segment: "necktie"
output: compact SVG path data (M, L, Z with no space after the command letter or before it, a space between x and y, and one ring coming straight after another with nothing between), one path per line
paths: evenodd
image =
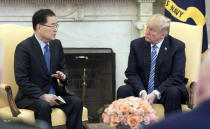
M151 60L150 71L149 77L148 88L148 94L152 92L154 89L154 84L155 70L156 61L157 57L157 53L156 50L157 46L155 45L154 44L151 56Z
M50 53L49 46L47 43L44 48L44 53L45 61L49 74L50 72ZM55 94L55 91L53 86L51 85L50 89L49 94Z

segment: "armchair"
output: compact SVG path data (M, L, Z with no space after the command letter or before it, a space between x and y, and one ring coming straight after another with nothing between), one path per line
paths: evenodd
M14 72L14 54L16 46L18 43L25 39L33 34L33 29L30 27L25 27L11 24L8 24L4 25L0 25L0 41L3 47L4 58L3 63L3 70L2 83L0 86L0 117L7 120L16 120L25 122L30 123L35 123L34 113L32 110L22 109L18 109L14 101L12 93L13 91L15 97L17 93L18 87L15 81ZM57 108L53 108L52 115L51 113L52 121L52 126L56 126L63 125L66 123L66 117L64 113L61 109ZM83 108L82 121L87 121L88 119L88 112L87 110L84 106ZM60 119L55 119L57 118L58 115Z
M203 29L202 26L196 26L178 22L171 22L170 26L170 30L169 35L170 35L184 42L185 44L186 61L185 76L189 79L187 84L186 87L188 91L190 100L186 104L182 104L182 110L187 111L188 111L194 107L195 103L195 98L193 93L193 89L195 84L197 80L197 77L201 61L202 40L202 33ZM164 108L162 104L153 104L152 106L156 111L157 115L159 118L163 118L164 116ZM143 31L143 35L145 34L146 26L145 26ZM125 80L124 82L129 84L129 80Z

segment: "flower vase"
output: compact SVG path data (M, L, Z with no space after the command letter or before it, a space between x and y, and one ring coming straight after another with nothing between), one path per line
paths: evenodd
M119 125L115 128L120 129L131 129L129 125Z

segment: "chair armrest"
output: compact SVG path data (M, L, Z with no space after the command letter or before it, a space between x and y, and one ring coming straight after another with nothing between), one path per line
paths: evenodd
M70 87L68 86L66 86L64 87L66 91L68 94L73 96L74 95L76 94L68 88ZM63 87L63 85L59 79L57 79L58 86ZM67 81L67 85L69 85L70 81L68 79Z
M197 82L191 82L190 86L190 90L189 99L188 103L187 103L189 108L192 109L193 109L195 105L194 102L194 90L196 83Z
M11 112L12 112L12 116L15 117L16 117L21 113L17 107L13 98L13 96L11 86L5 85L1 85L1 89L5 90L6 92L7 98Z

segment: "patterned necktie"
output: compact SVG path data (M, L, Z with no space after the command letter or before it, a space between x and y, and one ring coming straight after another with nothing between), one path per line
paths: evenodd
M45 61L49 74L50 72L50 56L49 45L47 43L44 48L44 53Z
M152 92L154 89L154 84L155 70L156 61L157 57L157 53L156 50L157 46L155 45L154 44L151 56L151 60L150 71L149 77L148 88L148 94Z
M44 48L44 52L45 62L49 73L50 75L50 53L49 46L47 43ZM50 89L49 94L55 94L55 91L53 86L51 85Z

